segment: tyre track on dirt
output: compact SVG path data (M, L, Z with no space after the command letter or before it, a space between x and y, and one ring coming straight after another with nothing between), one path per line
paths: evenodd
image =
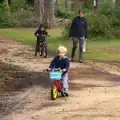
M24 97L20 97L22 98L18 101L14 102L14 105L10 107L7 111L0 116L1 119L4 120L4 116L5 116L12 113L12 111L13 111L17 108L21 106L21 102L25 100L35 89L35 87L34 85L32 89L27 91L27 93L22 96Z
M108 73L116 75L120 75L120 71L119 67L118 67L115 65L109 65L108 63L104 63L103 61L103 63L99 62L92 62L94 61L89 62L85 61L84 63L91 66L92 67L97 70ZM120 63L119 64L120 66Z

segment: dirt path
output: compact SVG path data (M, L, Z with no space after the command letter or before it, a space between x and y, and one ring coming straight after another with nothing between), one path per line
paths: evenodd
M10 77L5 77L7 80L7 87L11 91L10 94L3 96L2 94L0 97L0 120L59 120L120 120L120 79L120 64L118 63L114 64L102 63L95 62L97 63L90 62L90 64L79 64L77 63L71 64L70 77L69 75L70 81L69 79L70 89L70 96L67 98L63 98L59 97L56 101L50 101L50 85L48 80L47 73L41 71L47 67L51 59L44 59L37 57L33 57L34 50L30 45L25 45L20 41L11 40L0 37L0 73ZM102 70L99 69L103 66Z

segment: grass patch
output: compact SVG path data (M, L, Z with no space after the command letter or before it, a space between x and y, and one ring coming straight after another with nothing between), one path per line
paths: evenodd
M97 60L114 61L120 61L120 53L119 55L120 47L120 40L106 40L103 38L95 38L91 40L88 40L87 43L87 51L85 55L85 59L90 60ZM25 43L35 45L36 41L36 37L34 36L35 28L22 28L18 29L0 29L0 34L6 37L10 38L14 38L19 40L23 40ZM72 42L71 40L67 40L60 37L62 32L62 29L60 28L53 28L55 29L47 30L51 33L51 37L48 40L48 46L49 50L54 51L56 51L56 49L58 46L59 45L65 45L68 49L68 55L70 55L72 47ZM78 56L78 53L75 54Z

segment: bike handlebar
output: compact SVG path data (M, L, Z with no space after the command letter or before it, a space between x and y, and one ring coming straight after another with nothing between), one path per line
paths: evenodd
M47 68L47 71L58 71L62 72L64 71L60 68L56 68L54 69L48 70Z
M39 36L46 37L51 35L47 34L49 35L41 35L37 34L36 36L41 37Z

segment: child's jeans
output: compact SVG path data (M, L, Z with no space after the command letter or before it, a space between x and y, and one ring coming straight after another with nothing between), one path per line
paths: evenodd
M44 36L41 35L40 37L40 41L41 53L41 57L44 53L44 56L47 56L47 40L46 36L42 35Z
M40 40L37 38L36 48L35 53L36 53L40 51L40 46L39 48L40 44Z
M45 40L41 42L40 41L41 52L40 50L41 53L41 57L44 53L44 56L47 56L47 41Z
M63 88L67 90L68 90L68 86L69 88L68 83L68 73L64 73L66 74L63 74L62 78Z
M44 37L37 37L37 41L35 53L36 56L38 51L39 52L41 53L40 56L44 55L45 56L47 57L47 39Z

